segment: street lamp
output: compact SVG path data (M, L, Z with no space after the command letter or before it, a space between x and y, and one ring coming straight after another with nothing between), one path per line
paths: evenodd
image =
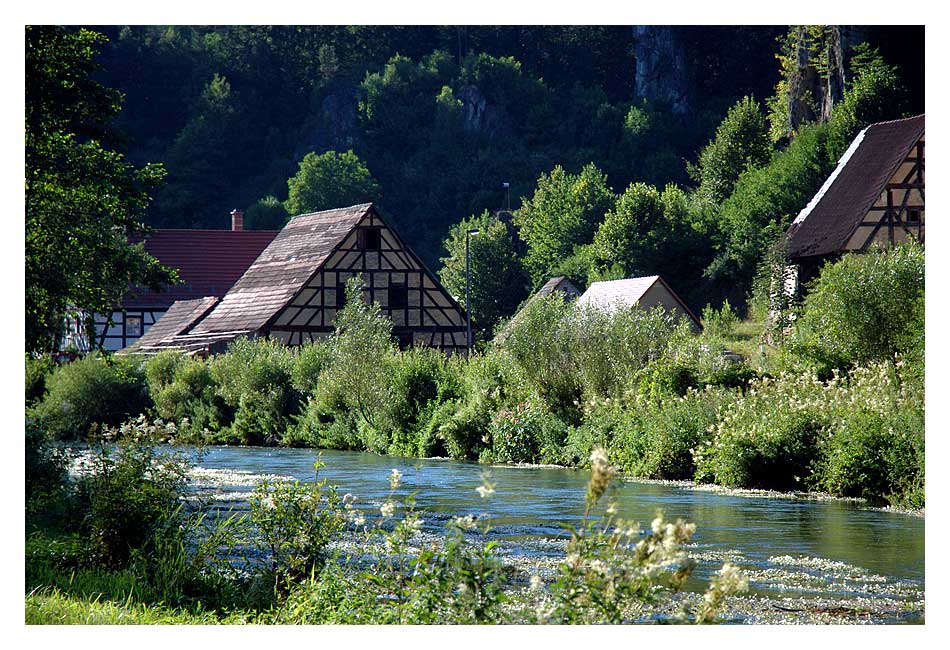
M467 356L469 356L473 345L471 326L470 293L470 281L469 242L471 236L479 234L478 229L468 229L466 233L465 264L466 290L466 305L467 345Z
M506 195L507 211L510 212L510 185L507 181L502 183L502 188L506 190Z

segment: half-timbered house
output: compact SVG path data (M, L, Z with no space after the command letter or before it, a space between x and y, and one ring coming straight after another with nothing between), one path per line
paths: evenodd
M847 252L862 252L875 245L892 246L911 238L924 243L924 114L912 118L872 124L858 134L839 161L836 168L805 208L799 213L787 232L785 243L790 266L786 278L786 289L791 293L799 293L802 286L816 276L823 263L835 260Z
M401 346L418 345L432 346L451 354L466 351L465 312L371 203L355 206L301 215L292 218L216 305L205 315L197 316L197 309L181 309L182 320L176 323L176 333L130 350L147 353L165 349L178 349L200 354L220 352L237 337L269 337L293 346L324 338L333 332L336 315L346 302L344 288L349 278L360 276L364 300L378 303L383 313L392 320L394 337Z

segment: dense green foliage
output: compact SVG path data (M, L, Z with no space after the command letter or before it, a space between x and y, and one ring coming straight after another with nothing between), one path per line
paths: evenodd
M353 152L350 150L339 154L333 150L319 155L311 151L300 162L298 172L288 180L288 198L284 205L288 214L295 215L379 200L377 184L366 167Z
M767 131L766 120L757 102L752 97L745 97L732 107L716 131L715 138L700 151L698 164L694 170L694 180L698 181L697 194L700 200L717 205L730 196L739 177L745 172L767 163L772 153Z
M469 237L469 298L473 335L489 336L499 319L509 317L527 296L530 280L518 255L511 232L505 222L487 212L465 219L452 227L444 244L449 256L442 258L439 278L450 294L458 298L463 308L466 288L466 232L477 230L477 234Z
M518 212L516 220L521 238L526 242L528 249L524 262L532 278L533 283L536 289L551 276L554 269L578 247L591 242L598 224L614 202L614 196L607 184L606 176L593 163L584 167L579 174L570 174L558 165L548 174L542 174L533 196L525 200Z
M85 438L98 425L117 425L131 415L138 415L151 406L141 362L137 359L116 359L95 355L91 355L61 367L51 374L46 382L46 394L31 411L45 430L60 439Z
M53 350L67 309L109 312L132 284L154 287L176 279L175 273L161 266L138 245L130 244L129 237L141 233L150 193L158 187L165 173L159 164L137 168L109 147L109 123L119 110L121 94L91 80L97 66L93 57L105 39L95 32L46 26L26 28L26 227L25 232L26 352Z
M922 356L924 335L924 253L921 245L909 243L890 250L873 249L866 254L845 256L841 261L824 267L805 298L801 316L795 323L794 332L789 344L792 351L824 369L846 369L853 365L892 358L895 353L912 352Z

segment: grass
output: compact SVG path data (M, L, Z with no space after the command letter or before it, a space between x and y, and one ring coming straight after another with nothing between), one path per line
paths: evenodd
M232 613L223 619L210 612L194 612L173 608L132 602L131 598L121 601L111 601L98 596L79 596L68 594L54 587L39 590L27 595L25 599L25 623L29 625L141 625L174 624L196 625L253 623L252 619L245 613Z
M728 334L722 337L723 344L730 350L735 352L754 365L756 360L761 359L763 348L767 359L777 354L777 348L769 345L763 345L764 324L759 320L746 319L736 323Z

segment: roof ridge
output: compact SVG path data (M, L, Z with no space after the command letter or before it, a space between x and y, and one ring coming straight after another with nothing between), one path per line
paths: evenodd
M591 283L591 286L598 284L614 282L622 282L634 280L640 280L655 279L661 276L657 274L652 274L654 275L639 276L627 278L623 278L610 280L602 280Z
M314 216L334 212L338 212L352 210L360 208L362 212L366 212L369 208L374 206L374 202L365 202L367 203L356 204L349 206L340 207L317 211L303 213L291 216L291 221L301 217Z
M869 128L880 125L884 125L913 120L925 117L925 113L921 113L921 114L904 118L900 118L878 122L870 124L865 128Z
M196 232L205 233L235 233L242 234L279 233L281 230L262 230L252 229L242 230L222 229L200 228L152 228L146 236L161 232L185 232L192 233Z

